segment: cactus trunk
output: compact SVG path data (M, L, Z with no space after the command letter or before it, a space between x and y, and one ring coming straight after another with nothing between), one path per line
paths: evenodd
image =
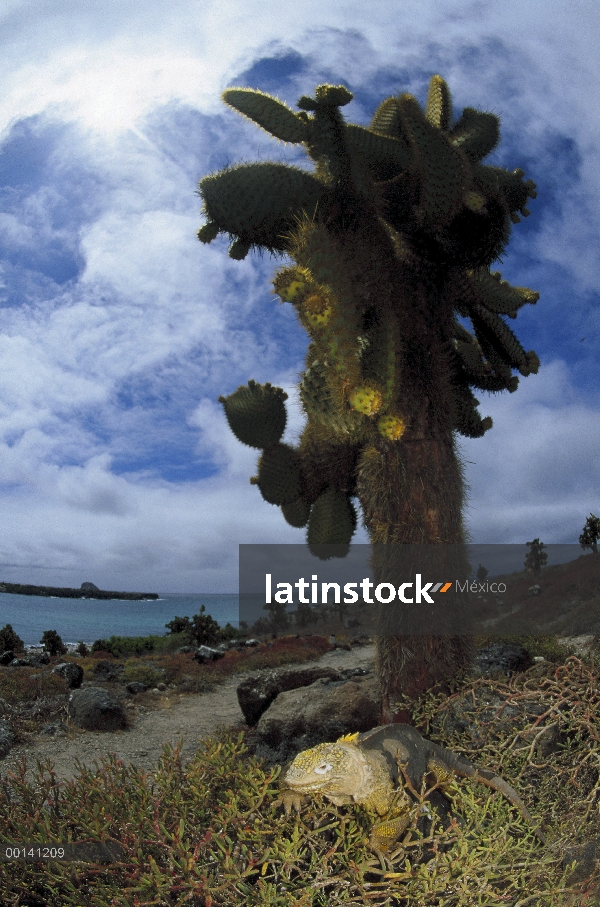
M461 464L457 457L452 432L443 437L404 438L396 445L382 444L370 451L359 465L357 488L370 538L376 544L431 544L446 543L463 546L465 559L467 554L461 518L463 491ZM472 638L467 636L395 635L399 603L392 603L381 609L376 640L377 668L382 690L382 723L410 721L410 713L400 700L402 696L413 699L425 690L454 676L469 664L473 655ZM393 581L394 577L388 559L386 563L385 581ZM373 559L374 578L378 574L376 553ZM399 569L396 584L402 581L403 570Z

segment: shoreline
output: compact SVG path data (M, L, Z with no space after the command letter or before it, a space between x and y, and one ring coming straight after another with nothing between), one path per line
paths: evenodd
M64 598L94 600L150 601L155 601L159 599L159 595L155 593L121 592L86 588L85 585L81 588L41 586L26 584L0 582L0 593L53 598Z

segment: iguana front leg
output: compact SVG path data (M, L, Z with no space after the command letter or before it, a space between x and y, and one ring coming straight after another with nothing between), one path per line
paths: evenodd
M406 829L411 819L413 807L408 798L404 796L398 810L398 808L389 810L391 815L372 825L370 833L369 844L376 849L381 851L386 855Z
M288 788L280 788L279 795L272 805L274 808L283 805L285 810L286 815L290 815L292 808L300 814L302 805L305 798L305 795Z
M299 813L301 812L302 805L307 795L293 790L289 788L280 789L278 798L271 804L275 807L283 805L287 816L290 815L292 809ZM351 797L342 795L322 794L326 799L338 806L349 804L353 802ZM313 796L319 796L318 792L311 795Z
M409 824L410 818L410 811L406 815L393 820L386 820L374 824L371 829L369 843L373 847L386 854L398 840Z

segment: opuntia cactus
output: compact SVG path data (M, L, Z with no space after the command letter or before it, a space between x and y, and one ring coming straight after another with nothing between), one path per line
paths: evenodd
M290 256L295 265L282 268L274 279L274 293L295 309L310 338L299 394L308 420L294 459L276 435L274 416L264 417L273 434L236 429L232 397L223 402L232 428L245 443L264 448L257 483L267 500L280 504L289 524L307 527L309 545L317 555L328 541L346 550L357 522L351 498L357 495L372 543L464 545L462 467L456 452L454 432L476 438L492 427L492 419L480 416L472 389L515 392L518 382L514 369L524 376L538 370L537 354L525 351L503 317L515 318L521 306L537 302L538 293L510 285L489 267L505 250L513 224L529 214L527 200L536 196L535 185L521 170L510 171L481 163L499 142L499 121L496 115L466 108L454 122L449 88L439 74L432 76L424 110L410 94L388 97L380 104L368 128L346 122L340 110L353 99L346 86L319 85L313 97L300 97L297 114L277 99L248 88L231 88L222 95L226 103L280 140L302 145L316 166L313 173L286 164L258 163L234 166L200 181L207 222L197 236L205 243L226 232L233 241L229 255L241 259L252 247ZM467 637L378 637L378 665L384 691L383 720L391 720L390 704L395 693L414 693L465 665L472 652ZM471 331L459 321L470 319Z

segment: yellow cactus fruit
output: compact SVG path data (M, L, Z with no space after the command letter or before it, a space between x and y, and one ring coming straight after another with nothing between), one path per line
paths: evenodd
M297 268L287 268L278 273L273 283L274 291L283 301L293 303L299 302L301 297L309 292L310 274L303 269Z
M298 294L306 288L306 284L304 282L295 280L291 282L288 286L280 290L279 293L280 297L285 301L292 303Z
M350 395L349 400L350 406L356 411L369 416L376 414L382 406L382 397L378 390L368 387L359 387Z
M328 303L326 298L318 294L313 294L305 301L304 306L307 321L314 327L322 327L327 325L331 317L332 311L331 307Z
M480 193L473 191L467 191L463 196L463 202L466 207L473 212L485 214L487 212L485 208L485 198Z
M406 426L405 422L399 417L390 415L386 415L379 419L377 426L380 434L384 437L391 441L399 440L405 432Z

